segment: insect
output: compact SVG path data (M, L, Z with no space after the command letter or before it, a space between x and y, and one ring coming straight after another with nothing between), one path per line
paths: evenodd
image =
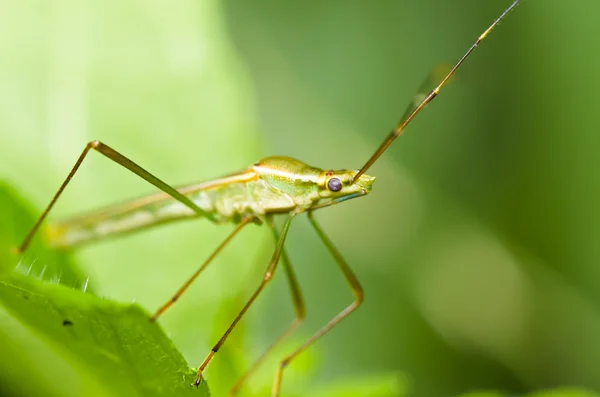
M479 37L433 89L427 92L435 75L428 78L406 110L402 118L360 170L325 170L310 166L293 158L280 156L267 157L243 170L217 179L175 188L164 182L116 150L97 140L88 143L59 189L18 248L23 253L60 196L90 152L94 150L137 175L159 189L158 193L82 216L57 222L49 227L50 242L59 247L73 247L98 239L155 225L191 217L205 218L217 224L233 223L235 228L173 296L153 314L150 321L155 321L178 300L194 281L219 253L249 223L264 224L271 229L276 242L276 246L262 279L254 292L199 367L195 387L201 383L204 372L235 327L272 278L281 261L288 280L297 318L281 336L234 386L231 395L236 394L250 375L274 347L296 329L305 316L304 303L297 280L284 246L291 223L298 214L306 213L313 228L332 256L350 286L355 298L353 302L281 361L276 374L271 396L279 396L284 370L292 360L359 307L363 300L363 290L354 273L314 217L314 211L351 199L368 195L375 179L365 173L387 149L421 110L433 100L471 53L506 16L518 5L520 0L515 0ZM273 218L277 215L284 217L283 226L278 231Z

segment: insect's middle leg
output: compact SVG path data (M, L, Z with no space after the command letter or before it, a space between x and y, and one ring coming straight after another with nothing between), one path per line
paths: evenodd
M306 311L303 297L294 271L285 249L282 249L281 261L288 280L296 317L283 333L271 345L236 382L230 391L230 395L233 396L237 394L247 380L264 361L273 350L296 330L304 320ZM279 240L279 234L271 217L270 216L267 220L272 231L276 242Z
M203 373L221 347L223 345L234 328L253 303L264 288L272 278L277 267L291 222L295 214L290 214L283 226L275 250L264 274L263 279L258 287L223 335L217 343L211 350L198 369L198 374L194 385L199 386L202 380Z
M364 296L363 290L356 276L334 245L321 228L314 218L312 212L308 212L308 217L313 227L334 258L337 264L350 286L355 298L353 302L332 319L324 326L309 338L299 347L289 355L282 360L277 371L272 393L272 397L277 397L279 395L283 372L292 360L305 350L337 324L353 312L362 304Z
M243 219L240 223L234 230L212 253L205 261L192 275L179 289L169 300L160 307L150 319L151 322L155 322L158 318L161 315L172 306L189 287L201 273L224 248L238 233L241 229L253 220L253 218L249 217Z

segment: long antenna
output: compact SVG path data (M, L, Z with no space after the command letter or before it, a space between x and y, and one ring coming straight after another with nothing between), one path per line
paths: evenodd
M409 111L413 106L412 102L404 116L376 151L354 177L353 183L357 181L376 161L398 136L402 134L406 127L423 108L436 97L441 89L473 51L499 23L519 4L520 0L515 0L477 39L434 89L430 91L427 95L410 113Z

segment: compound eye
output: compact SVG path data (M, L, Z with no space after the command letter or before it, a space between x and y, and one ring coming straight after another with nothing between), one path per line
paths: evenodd
M341 190L342 188L342 182L337 178L330 178L327 185L329 190L333 192L337 192Z

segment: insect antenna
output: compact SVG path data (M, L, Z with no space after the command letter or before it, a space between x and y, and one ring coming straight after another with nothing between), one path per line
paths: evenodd
M454 66L450 70L435 88L428 93L423 99L419 101L420 91L417 95L416 100L412 101L406 110L401 120L386 138L375 152L354 177L353 183L357 181L376 161L398 136L402 134L406 127L423 108L436 97L443 86L447 83L457 70L473 51L500 22L519 4L520 0L515 0L477 39Z

